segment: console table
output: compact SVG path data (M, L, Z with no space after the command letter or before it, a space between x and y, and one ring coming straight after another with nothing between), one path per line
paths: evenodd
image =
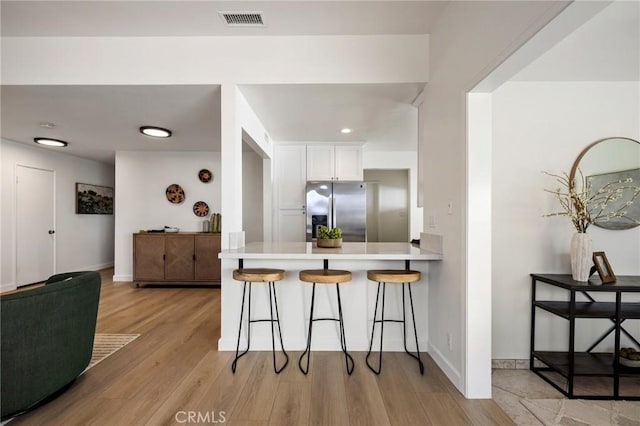
M555 274L531 274L532 282L530 361L530 370L539 376L569 398L598 399L615 399L640 400L640 389L633 395L620 395L620 377L636 376L640 377L640 369L621 365L618 360L621 334L624 334L640 349L640 342L623 327L624 320L640 320L640 302L623 302L624 293L633 293L640 294L640 276L618 276L616 283L604 284L597 278L593 278L586 282L573 281L571 275ZM535 349L536 321L536 309L541 309L568 321L569 331L568 351L552 351ZM612 321L612 326L585 351L576 351L575 341L576 318L597 318ZM574 391L574 379L578 376L593 376L610 377L613 381L612 395L576 395ZM539 282L569 291L569 301L545 300L537 300L536 292ZM594 352L595 348L612 332L614 336L614 352ZM615 295L615 302L598 301L589 293L609 293ZM556 373L566 380L566 388L562 387L551 379L549 373ZM578 301L576 297L578 293L584 296L585 301ZM540 366L537 360L545 366Z

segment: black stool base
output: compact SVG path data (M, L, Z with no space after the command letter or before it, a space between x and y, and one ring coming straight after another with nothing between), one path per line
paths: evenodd
M300 371L307 376L309 369L312 331L313 323L317 321L335 321L339 322L340 330L340 336L341 348L345 356L345 363L348 375L351 375L354 368L354 360L347 350L342 311L339 284L336 282L336 289L338 305L338 318L313 318L313 313L315 301L315 293L316 283L313 283L311 304L309 322L309 326L307 344L305 351L301 355L298 362ZM303 367L303 359L306 354L306 366Z
M238 360L248 352L250 347L250 340L251 324L258 322L271 322L272 350L274 373L279 374L286 367L289 361L289 357L285 350L283 345L282 336L279 318L278 308L274 282L268 282L269 288L270 314L272 315L267 319L261 319L251 320L251 294L252 282L244 282L240 320L235 358L232 364L232 371L235 375ZM241 353L239 353L239 348L244 314L245 296L247 284L249 284L248 305L248 320L247 348ZM285 360L284 364L278 369L276 361L274 322L278 327L278 332L280 339L280 344ZM275 304L275 319L272 311Z
M382 367L382 351L384 331L384 323L389 322L402 323L403 327L403 339L405 352L417 361L419 366L420 374L424 376L424 365L420 357L417 333L412 296L411 287L411 283L402 283L402 302L403 320L389 319L384 319L384 311L385 299L386 283L382 283L378 282L376 301L374 311L374 319L373 323L369 349L366 358L366 363L369 369L377 375L380 374ZM411 309L416 347L416 352L415 354L408 350L407 346L406 325L405 292L405 284L408 288ZM381 327L378 364L377 368L371 365L369 359L371 355L374 335L376 326L379 323ZM380 290L381 283L382 285L382 296L381 319L377 321Z

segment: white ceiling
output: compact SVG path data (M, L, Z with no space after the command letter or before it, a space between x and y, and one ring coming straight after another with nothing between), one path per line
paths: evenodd
M513 77L513 81L640 81L640 1L615 1L576 30Z
M282 141L310 142L317 141L367 141L369 146L377 141L388 141L389 149L400 150L416 150L417 109L411 104L424 87L424 83L405 84L295 85L242 85L240 90L268 130L273 140ZM343 134L339 131L345 127L352 129L351 134ZM382 146L376 150L385 150Z
M264 35L405 34L426 34L448 2L432 1L262 1L250 2L228 1L4 1L0 3L2 36L157 36ZM113 164L115 150L220 150L220 91L218 86L2 86L2 138L33 145L33 137L46 136L67 140L70 144L63 152ZM382 146L393 140L393 149L413 149L416 141L415 109L411 104L425 83L407 84L309 86L305 85L243 86L242 91L274 140L299 141L365 141ZM218 15L218 11L261 11L267 25L263 28L226 27ZM174 137L164 141L152 140L137 133L140 125L155 125L174 130ZM51 130L38 127L40 122L55 122L56 128ZM355 129L351 135L342 135L338 130L346 125Z
M447 3L429 1L283 1L279 2L139 1L108 1L4 1L0 3L3 36L198 35L370 34L427 33ZM64 152L113 164L115 150L220 150L220 90L218 86L2 86L2 138L29 144L38 135L68 140L70 145ZM244 85L241 90L275 141L365 141L379 150L413 149L411 142L416 139L415 110L411 104L424 83L411 84L353 85ZM638 70L639 17L638 2L617 1L516 76L517 80L603 80L630 79L628 70ZM220 10L262 10L268 26L264 28L226 28L216 13ZM155 143L137 132L138 126L151 124L171 128L175 134L171 139ZM55 123L57 127L51 131L37 125L42 121ZM354 129L351 135L341 135L338 130L346 125Z
M224 35L257 35L262 36L295 35L426 34L449 1L239 1L101 1L97 0L81 1L3 1L1 5L1 36L201 36ZM220 11L260 12L267 26L258 28L228 27L219 16Z
M2 106L2 138L33 145L33 137L49 137L70 142L64 153L113 164L115 150L153 150L210 151L220 149L220 87L196 85L182 86L8 86L4 85L1 92ZM171 129L173 133L172 137L167 139L150 138L139 133L139 126L154 125ZM40 126L41 122L55 123L55 128L49 129Z

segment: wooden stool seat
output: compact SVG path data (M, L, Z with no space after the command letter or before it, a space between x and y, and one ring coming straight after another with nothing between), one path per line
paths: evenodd
M271 282L283 280L286 272L280 269L262 268L244 268L242 269L237 269L233 271L233 278L238 281L253 282Z
M319 269L317 270L302 270L299 274L299 279L304 282L322 284L333 284L351 281L352 277L351 271L326 269Z
M373 281L389 283L406 283L418 281L421 279L421 272L412 270L368 270L367 275L368 279Z

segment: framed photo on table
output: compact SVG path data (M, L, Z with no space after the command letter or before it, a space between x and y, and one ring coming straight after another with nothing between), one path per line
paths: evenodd
M601 279L602 283L612 283L616 281L616 278L606 256L605 252L593 252L593 260L598 273Z

